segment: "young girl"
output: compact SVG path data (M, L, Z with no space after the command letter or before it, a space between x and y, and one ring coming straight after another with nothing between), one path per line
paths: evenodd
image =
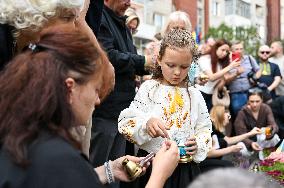
M129 107L120 113L118 126L119 132L125 136L129 140L138 145L139 148L138 155L144 156L148 153L152 152L156 153L165 139L175 140L180 148L180 153L185 153L188 158L180 163L172 175L166 183L165 187L186 187L191 181L200 171L197 164L205 159L210 148L211 144L211 123L204 99L199 91L195 88L190 86L187 76L188 70L192 61L196 61L198 57L198 53L195 46L195 42L189 31L178 29L172 29L162 40L158 58L158 65L152 79L144 82L138 91L134 100ZM147 176L139 178L140 187L144 187ZM185 152L182 148L185 147Z

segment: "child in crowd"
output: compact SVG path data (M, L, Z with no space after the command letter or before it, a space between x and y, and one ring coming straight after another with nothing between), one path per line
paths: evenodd
M196 48L195 41L189 31L181 29L173 29L167 33L161 42L161 46L158 57L158 63L152 79L146 81L142 84L129 108L122 111L119 117L119 132L132 142L139 146L138 156L145 156L145 154L152 152L156 153L167 138L176 141L180 149L180 154L184 155L188 157L181 161L171 177L168 180L165 185L166 188L171 187L179 188L180 187L185 187L191 182L194 177L201 172L197 164L205 159L212 143L211 142L211 122L205 102L200 92L195 88L191 86L187 75L190 65L198 59L198 53ZM139 183L142 188L147 180L147 173L146 176L140 178ZM184 159L182 155L180 159Z

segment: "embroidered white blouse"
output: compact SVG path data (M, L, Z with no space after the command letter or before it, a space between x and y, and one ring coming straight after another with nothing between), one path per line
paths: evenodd
M158 118L164 122L170 129L168 133L171 139L176 141L179 146L184 146L184 142L191 136L195 136L198 148L196 154L192 156L194 161L198 163L202 161L206 158L208 152L212 145L211 138L211 134L212 126L205 102L199 90L193 87L185 88L164 85L155 80L148 80L142 84L137 93L134 100L129 107L122 111L119 117L118 130L122 134L130 141L138 145L138 147L149 152L157 152L165 139L161 137L153 138L147 133L146 124L149 119L153 117Z

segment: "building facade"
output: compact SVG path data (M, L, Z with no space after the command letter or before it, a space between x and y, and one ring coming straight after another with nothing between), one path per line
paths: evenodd
M193 28L197 32L201 32L204 38L209 27L217 27L223 23L234 28L239 26L248 27L253 26L257 28L261 43L268 43L276 39L284 38L284 0L133 0L132 5L137 12L141 20L138 33L134 36L136 45L140 48L147 42L153 39L156 33L160 32L167 20L169 14L176 10L181 10L187 12L190 16Z
M146 44L151 41L155 40L154 36L162 30L164 25L165 25L168 17L170 13L174 11L174 7L172 1L173 0L133 0L131 4L131 8L135 10L138 15L140 19L140 25L138 28L138 32L134 36L134 41L139 53L142 54Z

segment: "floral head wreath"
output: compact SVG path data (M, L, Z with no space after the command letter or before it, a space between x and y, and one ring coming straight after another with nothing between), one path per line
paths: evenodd
M161 43L161 48L165 48L168 47L172 49L177 48L186 48L190 50L192 54L192 62L196 62L199 58L200 57L200 53L198 50L196 42L191 32L187 30L178 28L176 29L171 29L165 36L162 40ZM162 50L160 50L159 57L161 54Z
M201 53L199 51L197 47L197 45L194 38L190 31L184 29L176 28L175 29L171 29L163 38L161 41L158 59L161 60L163 55L164 55L166 48L174 49L179 48L184 48L189 49L189 50L192 54L192 62L190 63L196 63L199 58ZM160 68L158 64L154 64L156 65L152 71L153 75L153 78L160 78L161 76L161 72Z

